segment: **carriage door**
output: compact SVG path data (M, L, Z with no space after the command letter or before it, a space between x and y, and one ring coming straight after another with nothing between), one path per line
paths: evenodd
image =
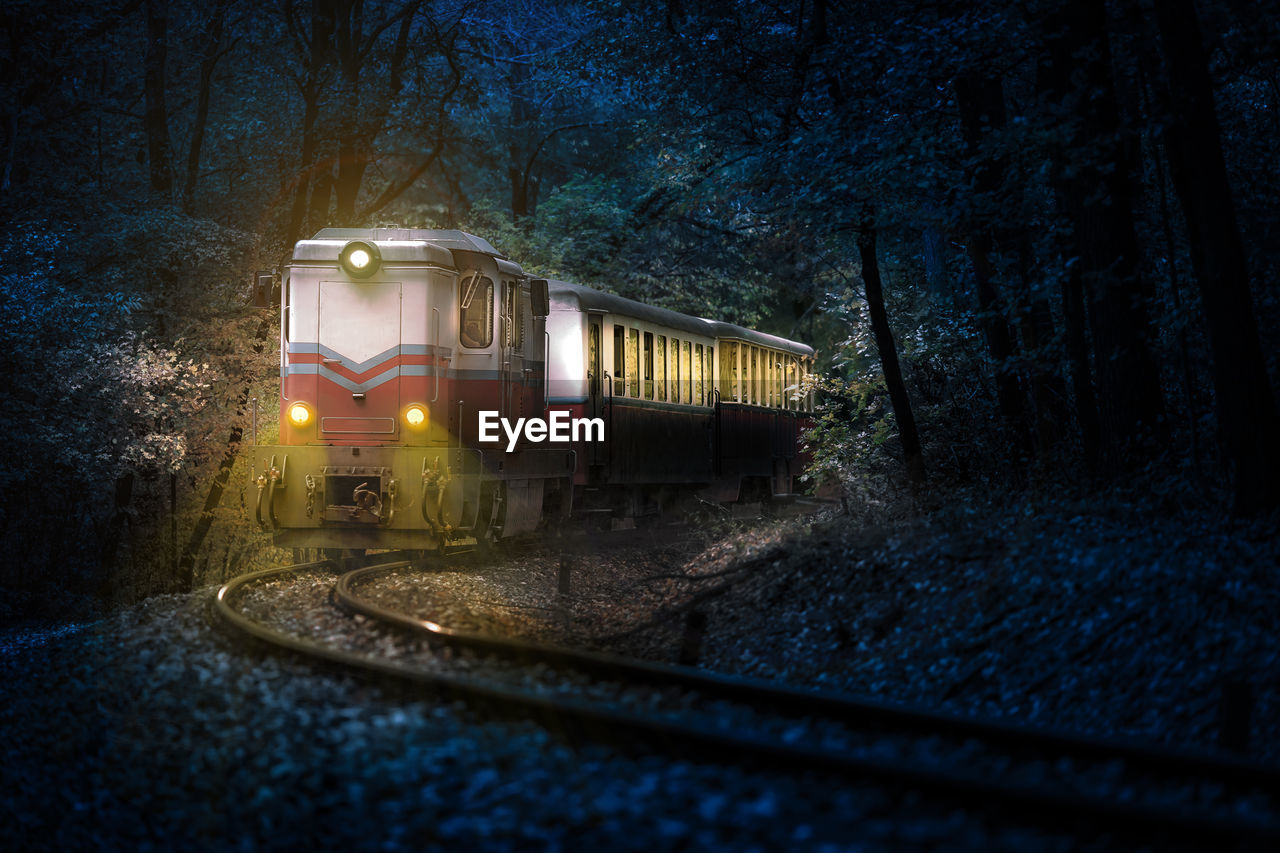
M588 388L587 418L605 418L603 395L604 391L602 345L602 317L597 314L588 314L588 341L587 354ZM605 461L602 446L603 442L587 442L589 465L602 465Z
M317 405L321 437L328 439L389 439L396 435L400 400L399 390L401 321L401 283L373 283L342 281L321 281L320 286L318 336L319 371L320 377Z

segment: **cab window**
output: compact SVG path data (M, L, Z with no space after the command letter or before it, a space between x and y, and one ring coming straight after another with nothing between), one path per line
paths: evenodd
M460 307L459 326L460 343L465 347L474 348L488 347L493 341L493 311L494 289L493 281L477 272L463 277L459 283L459 303Z

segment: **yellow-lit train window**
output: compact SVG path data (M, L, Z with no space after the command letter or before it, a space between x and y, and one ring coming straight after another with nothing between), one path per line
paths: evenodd
M797 372L797 362L794 357L790 356L786 358L786 376L784 381L787 389L787 403L786 408L793 410L798 409L798 389L795 387L798 381Z
M670 370L671 384L671 401L675 403L681 402L682 396L680 382L680 369L681 365L680 356L680 342L673 337L670 342L671 372Z
M694 402L692 376L691 343L687 340L681 342L682 354L680 379L683 386L682 393L683 399L688 403Z
M656 347L654 357L656 399L660 401L666 401L667 397L666 375L666 337L659 334L656 338Z
M705 351L704 388L706 395L704 402L709 405L712 401L712 391L714 379L713 347L708 346Z
M626 368L629 379L629 397L638 398L640 391L639 360L639 329L631 328L627 337L626 356Z
M613 328L613 394L617 396L625 396L625 330L623 326L615 324Z
M769 403L770 378L769 373L770 362L768 350L761 348L758 353L759 357L759 371L757 375L758 383L759 405L766 407Z
M779 354L773 351L768 352L769 361L771 390L770 395L770 406L777 408L781 408L782 395L781 394L780 367Z
M703 352L704 349L702 344L696 344L694 347L694 396L692 402L700 405L705 403L704 389Z
M734 400L735 369L737 356L735 343L720 341L719 346L719 389L722 400Z
M602 361L600 348L601 344L600 324L593 322L588 325L588 368L590 380L589 394L594 397L598 397L601 391L601 379L600 374Z
M775 368L776 405L780 408L785 408L784 381L784 373L783 356L776 352L773 357Z
M654 348L653 333L645 331L643 335L643 360L644 398L650 400L654 399Z

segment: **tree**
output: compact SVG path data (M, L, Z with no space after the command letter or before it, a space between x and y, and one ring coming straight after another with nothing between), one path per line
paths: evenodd
M859 225L857 242L862 269L862 277L873 330L903 449L903 460L910 479L917 483L923 483L926 477L923 454L911 404L907 391L884 304L883 291L876 251L876 234L872 210L867 208Z
M169 130L169 118L166 106L166 67L168 52L168 0L146 0L146 47L144 53L144 80L145 102L144 126L146 137L151 191L166 198L172 193L173 185L172 147Z
M1061 127L1065 141L1055 183L1064 213L1072 227L1093 351L1092 366L1099 390L1102 464L1122 468L1146 460L1158 451L1164 408L1157 367L1149 345L1152 337L1148 311L1154 294L1140 272L1141 257L1135 227L1132 147L1123 139L1118 103L1112 76L1104 0L1051 0L1039 20L1044 48L1039 83L1050 102L1049 118ZM1079 312L1069 307L1069 316Z
M1210 76L1195 6L1192 0L1169 0L1155 4L1154 11L1162 42L1171 112L1166 120L1165 143L1172 177L1186 220L1192 262L1204 306L1206 326L1213 353L1213 378L1220 431L1234 472L1234 511L1248 515L1280 504L1280 453L1275 440L1280 431L1248 285L1247 257L1241 238L1223 153Z

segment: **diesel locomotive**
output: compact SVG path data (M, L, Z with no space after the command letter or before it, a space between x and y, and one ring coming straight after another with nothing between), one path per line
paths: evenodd
M791 494L805 465L799 435L809 423L813 399L804 378L812 370L814 350L801 343L648 305L572 283L533 278L480 237L452 230L327 228L298 244L281 277L280 404L279 444L252 447L257 519L280 547L338 549L440 549L511 537L570 516L642 519L691 496L718 503Z

